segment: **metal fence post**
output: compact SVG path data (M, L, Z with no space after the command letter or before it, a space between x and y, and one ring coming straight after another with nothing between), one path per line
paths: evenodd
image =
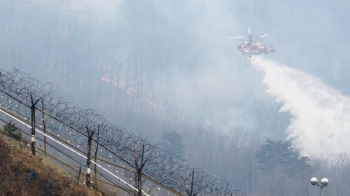
M35 112L36 108L35 107L38 102L41 98L40 98L34 102L34 100L32 94L30 94L31 100L31 145L32 153L35 157L36 150L35 149L36 138L35 133L35 126L36 128L35 121Z
M99 124L98 129L96 141L95 144L96 142L96 147L94 157L94 163L95 161L94 170L94 183L97 188L98 186L98 170L97 172L98 168L97 165L98 157L97 159L98 154L99 140L100 130L100 126Z
M77 184L79 184L81 172L81 165L80 165L77 179Z
M46 126L47 116L44 111L45 111L44 108L44 99L42 99L42 119L44 134L44 154L46 158L47 154L47 147L46 143L47 145L46 136Z
M91 177L90 179L91 171L91 148L92 138L94 131L92 131L91 135L90 132L88 128L89 127L86 127L88 135L88 146L87 159L87 163L86 180L86 184L89 188L91 184Z

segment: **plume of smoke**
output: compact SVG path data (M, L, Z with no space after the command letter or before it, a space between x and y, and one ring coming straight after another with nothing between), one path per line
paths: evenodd
M263 84L267 86L267 93L276 98L276 102L283 103L280 112L289 112L292 116L287 132L288 138L292 138L294 147L299 148L303 155L319 157L327 156L333 154L346 153L350 152L350 146L348 142L350 138L350 98L343 95L337 90L324 83L318 78L314 76L292 68L281 65L278 63L258 57L252 57L252 66L265 73Z

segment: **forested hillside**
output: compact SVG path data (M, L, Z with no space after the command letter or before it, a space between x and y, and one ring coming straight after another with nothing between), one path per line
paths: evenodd
M268 86L262 85L265 74L246 64L246 59L237 51L237 47L243 40L227 41L228 36L245 35L249 26L256 36L268 32L269 36L259 41L275 45L277 52L266 57L277 60L313 75L346 95L350 93L349 88L347 44L343 41L349 38L346 32L350 27L342 22L348 15L348 4L345 0L336 3L309 1L305 2L247 1L242 2L225 0L216 1L182 0L171 2L156 0L137 1L111 0L92 1L66 0L55 1L43 0L2 0L0 8L0 68L8 71L15 67L44 83L46 88L55 92L74 104L86 109L92 109L114 124L134 133L156 145L187 160L213 176L225 179L247 195L292 195L309 196L318 194L319 190L308 183L313 175L320 179L327 176L331 185L325 189L325 193L339 196L350 195L349 181L350 163L346 153L322 157L312 157L292 145L295 138L289 138L290 123L295 117L288 111L280 112L284 103L267 94ZM316 137L319 133L313 129L309 132ZM338 141L333 140L333 145L337 147Z

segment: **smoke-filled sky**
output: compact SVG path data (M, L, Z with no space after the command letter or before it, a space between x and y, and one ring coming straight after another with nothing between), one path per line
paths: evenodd
M190 0L168 1L159 0L147 1L102 0L98 1L69 0L57 2L45 0L6 0L2 5L0 15L0 45L0 67L8 70L15 67L44 82L51 82L58 94L84 108L93 108L117 124L126 127L136 122L125 123L123 119L111 117L111 107L105 105L117 103L118 109L123 108L116 86L102 82L100 78L107 78L124 88L140 100L146 99L194 122L211 126L223 131L228 131L234 127L242 127L246 130L257 129L262 122L257 122L256 111L262 108L257 103L265 102L269 105L274 104L274 98L265 93L269 86L262 85L264 74L247 65L245 59L236 48L243 40L227 40L229 36L247 35L247 27L252 28L252 33L257 36L267 33L271 35L259 40L267 46L274 45L277 51L265 57L312 75L312 79L319 82L320 93L323 89L331 96L331 91L336 91L335 96L345 96L350 94L348 71L349 52L348 45L350 25L343 21L348 17L349 1L341 0L336 2L320 1L244 1L219 0L215 1ZM289 102L285 101L284 110L292 113L294 117L289 128L290 137L298 137L303 135L291 127L295 125L297 114L287 106ZM96 106L91 97L98 97L106 92L112 95L99 101L106 107ZM325 108L328 102L321 102L311 107ZM291 81L296 75L289 75Z

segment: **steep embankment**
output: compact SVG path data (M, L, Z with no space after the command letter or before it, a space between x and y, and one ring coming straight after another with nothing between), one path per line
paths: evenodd
M0 130L0 195L13 196L23 195L34 196L60 195L81 196L86 196L101 195L83 185L77 185L75 179L50 161L38 154L35 156L31 155L30 149L23 143L10 137L2 130Z

